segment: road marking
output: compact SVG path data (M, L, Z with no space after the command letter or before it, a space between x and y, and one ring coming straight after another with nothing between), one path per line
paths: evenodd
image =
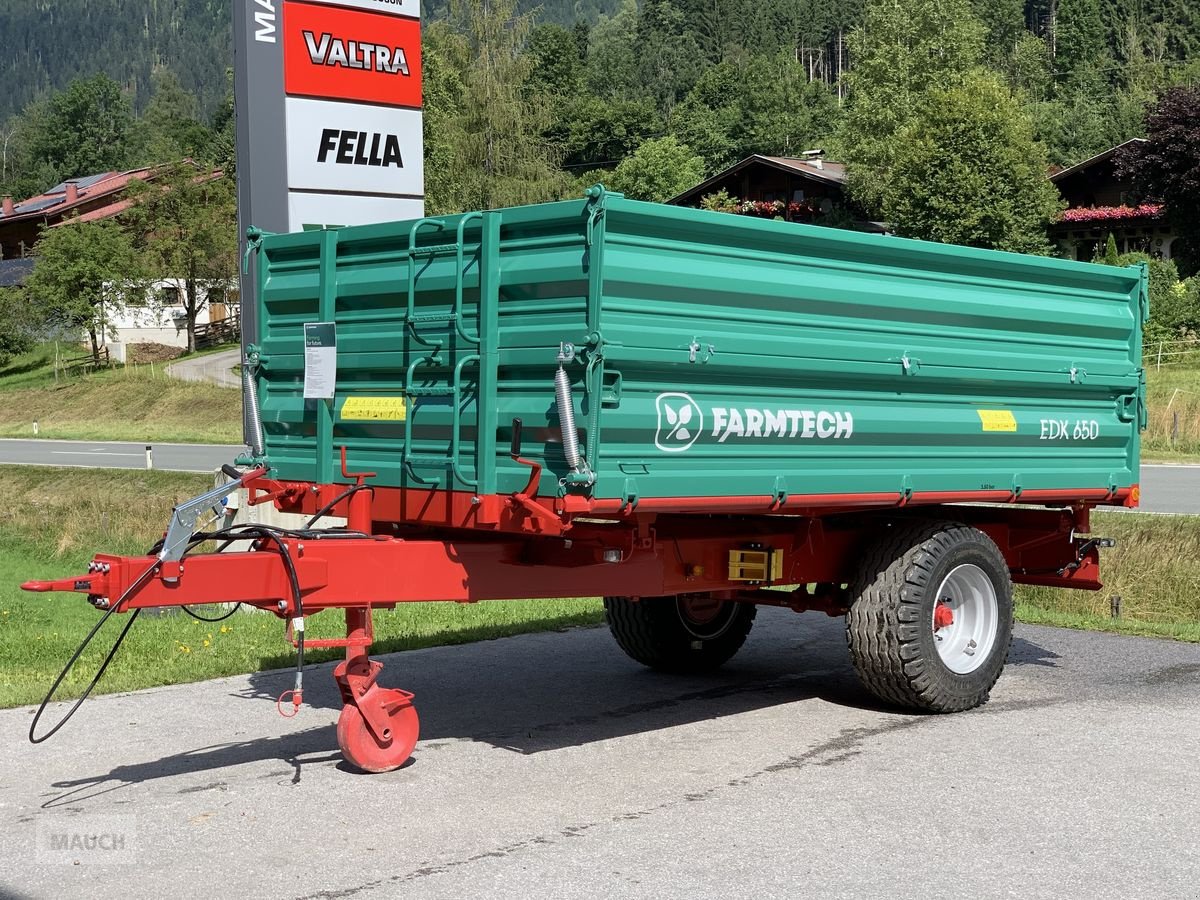
M49 452L53 455L66 455L79 456L81 455L89 457L98 455L103 456L136 457L140 454L100 450L82 451L52 451Z

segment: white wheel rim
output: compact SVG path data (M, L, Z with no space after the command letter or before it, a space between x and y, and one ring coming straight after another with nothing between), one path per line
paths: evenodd
M945 666L956 674L965 675L980 667L991 655L997 636L999 617L997 596L993 582L984 570L974 564L965 564L952 569L938 589L931 623L938 653ZM954 618L951 623L946 624L947 612Z

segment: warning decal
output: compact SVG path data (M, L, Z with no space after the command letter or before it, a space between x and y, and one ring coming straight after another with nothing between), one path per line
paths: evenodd
M391 421L404 422L407 417L407 406L405 397L363 396L353 396L346 399L341 410L340 421Z
M984 432L1014 432L1018 430L1017 423L1012 412L1008 410L982 410L977 410Z

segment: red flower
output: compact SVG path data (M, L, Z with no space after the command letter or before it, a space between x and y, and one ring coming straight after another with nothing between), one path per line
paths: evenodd
M1158 218L1163 212L1163 204L1151 204L1147 203L1132 207L1124 205L1115 206L1067 209L1062 213L1060 221L1070 223L1108 222L1146 218Z

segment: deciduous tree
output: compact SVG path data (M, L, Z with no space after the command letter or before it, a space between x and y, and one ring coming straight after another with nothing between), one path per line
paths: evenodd
M634 199L663 202L692 187L702 180L704 172L703 160L673 137L668 137L647 141L617 167L611 179L611 187Z
M91 77L76 79L64 90L35 105L23 114L23 150L27 159L41 163L53 170L58 179L68 179L124 168L129 164L133 123L131 102L119 85L102 73Z
M900 134L899 144L883 194L883 212L901 235L945 242L1028 253L1049 252L1045 228L1062 206L1056 188L1047 180L1045 153L1034 143L1031 124L998 76L981 70L968 76L962 83L931 91L926 105Z
M129 191L134 204L125 216L136 233L143 258L141 268L159 278L178 283L187 321L188 350L195 350L196 320L216 292L222 294L232 287L237 278L237 233L234 183L219 172L200 170L187 162L168 167L153 181L140 183Z
M1175 241L1183 270L1191 275L1200 270L1200 88L1176 88L1166 92L1146 116L1147 143L1127 147L1117 159L1119 170L1132 178L1146 196L1164 202L1168 218L1182 239Z
M145 296L145 284L142 262L125 230L113 220L68 224L45 230L36 245L34 269L24 286L24 291L38 320L48 325L74 329L89 336L94 360L99 363L100 338L110 326L112 316L123 310L131 299Z
M983 27L973 15L968 0L870 0L866 6L864 23L851 34L850 43L854 67L847 76L850 97L837 142L838 155L851 164L849 188L853 198L868 210L880 210L890 181L892 167L904 141L900 136L918 113L929 106L929 92L958 86L982 58Z

